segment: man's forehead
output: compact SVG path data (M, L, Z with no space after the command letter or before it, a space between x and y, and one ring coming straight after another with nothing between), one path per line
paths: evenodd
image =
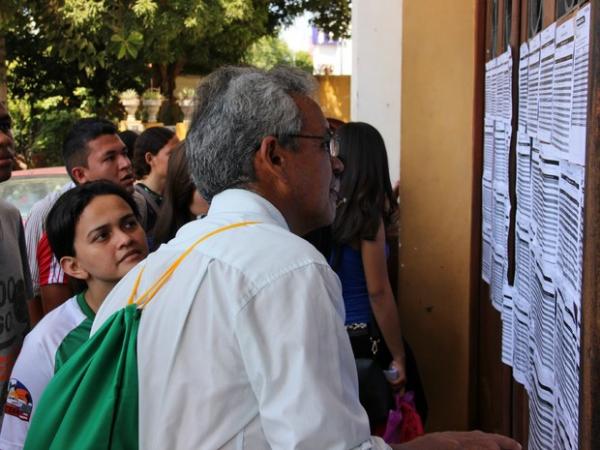
M120 151L126 147L123 142L117 134L103 134L93 139L88 142L88 149L92 150L99 153L103 153L111 151Z
M303 125L306 127L310 127L317 124L325 128L328 128L328 123L323 113L321 108L315 100L307 96L301 95L293 95L292 98L297 105L301 113L303 121Z

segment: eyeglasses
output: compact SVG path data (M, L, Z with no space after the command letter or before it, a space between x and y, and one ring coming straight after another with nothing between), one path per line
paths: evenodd
M332 132L328 130L327 134L325 136L321 136L297 134L286 135L291 138L299 138L319 140L322 141L321 144L323 150L328 152L331 157L336 157L339 155L339 151L338 146L333 136Z

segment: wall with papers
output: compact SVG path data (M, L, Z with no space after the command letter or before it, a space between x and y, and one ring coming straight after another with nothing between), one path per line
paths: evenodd
M488 61L485 68L485 102L482 191L482 246L481 277L490 287L490 301L502 318L502 362L512 367L514 379L526 388L529 399L529 449L579 449L579 412L581 331L585 171L589 81L591 5L587 3L568 16L548 26L522 44L516 56L511 49ZM514 246L514 280L509 280L509 250L512 239ZM516 162L513 175L509 170L512 139ZM514 183L515 200L511 205L510 184ZM518 80L513 80L513 74L518 74ZM513 99L519 102L513 109ZM511 225L511 211L515 220Z

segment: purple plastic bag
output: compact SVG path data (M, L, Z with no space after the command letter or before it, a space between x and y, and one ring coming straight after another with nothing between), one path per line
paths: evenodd
M389 444L397 444L409 441L424 434L423 424L419 415L415 408L414 397L414 393L410 391L402 395L396 393L395 398L396 409L389 411L386 427L383 437L384 441Z

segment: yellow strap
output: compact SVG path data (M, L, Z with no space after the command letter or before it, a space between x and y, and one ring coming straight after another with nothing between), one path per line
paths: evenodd
M218 234L231 229L237 228L259 223L255 221L245 221L224 226L217 229L204 235L188 247L165 271L154 284L147 289L141 296L134 300L140 282L143 269L141 270L136 279L130 296L127 304L137 303L139 309L144 308L172 275L175 270L181 263L192 251L195 247L204 241Z
M135 299L135 295L137 294L137 290L141 280L141 277L144 271L145 267L142 267L134 283L134 285L127 303L129 305L134 303Z

